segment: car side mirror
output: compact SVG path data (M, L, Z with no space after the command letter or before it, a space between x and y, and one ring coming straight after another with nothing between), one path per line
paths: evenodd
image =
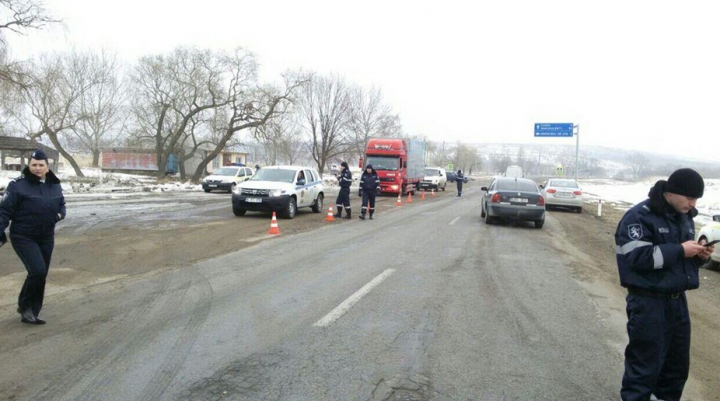
M484 191L488 191L488 187L481 187L481 190Z
M545 186L541 184L540 186L539 184L539 188L541 189L544 189Z
M720 222L720 215L713 215L713 221L718 222Z
M306 180L304 179L298 179L296 184L299 186L302 186L306 184Z

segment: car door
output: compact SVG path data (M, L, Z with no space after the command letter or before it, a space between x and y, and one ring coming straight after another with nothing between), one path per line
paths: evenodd
M315 183L316 179L313 173L310 169L305 169L304 172L306 183L305 189L306 193L305 192L306 205L311 205L317 195L317 186Z

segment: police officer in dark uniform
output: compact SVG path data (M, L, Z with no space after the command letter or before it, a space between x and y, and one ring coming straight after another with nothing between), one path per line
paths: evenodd
M350 192L350 188L352 181L352 175L348 167L347 161L341 163L342 170L339 176L337 176L340 187L340 191L336 201L337 210L333 217L341 218L343 206L345 208L346 214L345 219L351 219Z
M380 181L378 175L371 165L367 165L360 179L360 187L362 191L363 197L360 219L365 220L366 213L369 209L369 217L372 221L375 208L375 202L376 194L379 189Z
M704 246L695 241L695 228L693 219L697 214L696 201L704 195L704 180L695 170L684 168L673 172L667 180L659 180L649 192L649 198L627 211L619 224L615 235L617 260L621 284L628 289L627 301L628 331L629 343L625 351L625 370L622 382L621 397L622 401L645 401L653 399L669 401L679 401L689 374L691 326L685 291L699 288L698 267L714 252L714 246Z
M59 180L49 168L47 156L40 150L35 150L31 156L29 164L22 172L22 176L9 184L0 204L0 246L8 241L4 231L10 223L10 237L13 248L25 266L28 274L19 295L18 308L22 322L30 324L44 324L45 320L39 317L43 302L46 280L54 244L54 232L56 223L66 216L65 202Z
M462 191L464 176L461 170L459 169L457 172L457 177L456 181L458 194L457 193L457 197L460 197L462 193Z

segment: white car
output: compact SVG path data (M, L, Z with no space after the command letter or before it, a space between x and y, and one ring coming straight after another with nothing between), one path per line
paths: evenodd
M445 190L447 183L447 177L446 170L441 167L426 167L424 173L425 175L423 179L418 185L418 190L429 190L433 189L439 191L440 189Z
M707 224L698 232L697 239L699 241L704 240L708 242L720 240L720 215L713 215L713 221ZM712 268L716 268L720 267L720 243L715 245L715 250L711 256L710 260L707 262L706 266Z
M222 190L231 192L236 185L249 179L253 174L253 170L250 168L242 166L225 166L214 171L212 174L205 177L202 182L202 187L205 192L210 192L213 190Z
M290 219L294 218L298 208L309 207L316 213L320 213L323 207L324 195L324 187L321 177L315 169L298 166L268 166L259 170L247 181L237 185L233 191L232 200L233 213L237 216L244 216L247 211L277 212L283 217Z
M545 184L540 185L541 193L545 199L547 209L555 207L562 207L574 210L578 213L582 213L584 202L583 193L578 183L573 179L565 179L553 178L548 180Z

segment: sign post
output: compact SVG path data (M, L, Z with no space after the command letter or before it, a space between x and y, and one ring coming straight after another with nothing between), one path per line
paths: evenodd
M576 136L576 155L574 176L576 181L578 177L578 167L579 145L579 125L571 123L536 123L534 126L534 137L571 137Z

